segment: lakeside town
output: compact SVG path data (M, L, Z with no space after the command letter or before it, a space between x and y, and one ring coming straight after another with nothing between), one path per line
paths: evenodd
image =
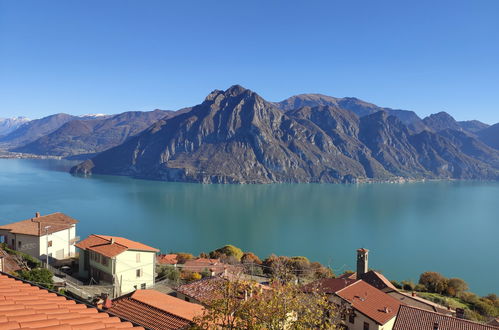
M244 252L231 244L198 256L187 253L164 253L144 242L137 242L130 238L96 234L81 239L77 234L78 220L62 213L43 215L37 211L32 218L14 222L0 226L0 310L0 329L32 328L41 329L90 329L113 328L176 329L349 329L353 330L392 329L400 330L421 329L499 329L499 299L493 294L480 298L469 291L464 280L453 278L448 279L435 272L422 273L419 283L391 281L369 264L369 249L361 248L351 253L356 259L356 270L335 275L331 269L304 257L288 257L272 255L263 260L251 252Z

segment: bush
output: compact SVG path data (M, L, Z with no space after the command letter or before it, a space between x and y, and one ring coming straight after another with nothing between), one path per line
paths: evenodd
M440 274L441 273L433 272L425 272L420 275L419 284L421 284L425 286L429 293L430 292L441 294L445 292L447 288L447 279Z
M211 258L220 258L224 256L231 257L233 257L239 262L243 256L243 251L240 249L232 245L226 245L223 247L210 252L209 254Z
M468 290L468 286L466 282L464 280L457 278L451 278L447 280L447 284L446 293L450 296L455 297L459 295L461 293Z
M202 275L201 274L197 272L188 271L184 271L181 273L182 279L183 279L188 282L190 282L202 279Z
M191 260L196 258L191 254L189 253L185 253L179 252L181 253L177 253L177 258L178 264L184 264L187 260Z
M52 289L54 288L53 283L54 285L53 278L52 280L53 275L48 269L42 268L36 268L38 269L26 270L22 270L17 273L18 277L22 279L47 288Z
M392 285L396 287L398 289L402 289L402 285L397 281L395 280L391 280L393 281L390 281Z
M260 265L262 264L262 262L258 256L251 252L245 252L242 257L241 260L241 262L245 264L252 263Z
M158 277L161 281L163 279L167 279L173 282L177 283L180 279L180 273L179 269L171 265L162 265L158 267Z
M414 290L420 292L424 292L426 291L426 287L425 286L421 284L417 284L417 286L416 284Z
M403 290L412 291L415 289L415 284L411 281L402 281L401 284L402 284L402 288Z

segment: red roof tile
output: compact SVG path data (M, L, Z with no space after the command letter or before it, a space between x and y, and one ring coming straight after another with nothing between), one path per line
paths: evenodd
M130 250L144 251L151 252L159 252L159 250L141 243L130 240L120 237L93 234L74 245L83 250L91 250L108 257L113 257L120 254L125 251Z
M107 313L99 312L96 308L92 308L82 304L77 304L75 301L21 281L0 273L0 329L10 329L25 328L40 329L44 328L53 329L103 329L110 325L128 328L134 327L130 322L122 322L120 318L111 315Z
M59 213L55 213L43 216L39 216L29 219L21 221L0 226L0 229L8 230L13 233L20 234L38 236L43 236L48 232L49 234L70 228L74 224L78 223L78 221L62 213L57 212ZM49 228L45 229L46 226L50 226Z
M178 263L177 254L164 254L157 256L157 263L160 264L167 264L174 265Z
M395 316L401 303L396 299L377 289L363 281L360 280L336 292L336 295L349 302L352 307L381 325L385 324Z
M154 290L138 290L132 293L114 300L112 306L108 311L126 318L149 329L183 329L190 325L195 317L203 314L204 308L199 305L191 303L162 293Z
M324 278L326 279L321 279L308 284L303 287L303 292L310 292L314 290L318 290L323 293L328 294L333 294L342 289L355 282L356 281L351 279L345 278Z
M417 308L403 305L401 305L394 325L393 330L426 330L428 329L433 330L437 326L438 330L486 330L499 329L499 327L492 326L470 321Z
M397 290L395 286L382 274L378 272L371 270L361 275L360 278L361 279L371 285L380 290L388 289Z

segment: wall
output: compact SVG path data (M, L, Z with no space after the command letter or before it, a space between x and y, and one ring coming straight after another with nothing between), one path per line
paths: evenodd
M40 237L40 255L42 256L42 260L45 260L47 248L46 246L47 240L52 242L52 246L48 247L48 253L52 258L59 259L63 259L75 256L75 249L74 242L70 244L71 239L75 238L76 227L72 226L71 228L59 231L48 235L48 237L44 235Z
M135 290L135 285L137 289L141 289L141 284L145 283L147 288L154 286L155 272L155 268L156 254L153 252L149 252L129 250L117 255L115 268L116 280L118 282L118 286L121 290L121 295ZM142 277L137 277L136 273L137 269L142 269ZM140 253L140 260L138 263L136 257L137 253Z

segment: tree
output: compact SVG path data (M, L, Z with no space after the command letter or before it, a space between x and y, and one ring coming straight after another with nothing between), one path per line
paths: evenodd
M22 279L47 288L52 289L54 288L53 275L48 269L42 268L36 268L38 269L26 270L22 270L18 272L18 276Z
M232 257L238 262L240 261L243 255L243 251L240 249L232 245L225 245L225 246L210 252L209 254L211 258Z
M447 285L447 279L439 273L435 272L425 272L420 275L419 284L420 284L424 285L429 292L437 293L441 294L446 291Z
M179 252L181 253L177 253L177 258L178 264L184 264L187 260L191 260L196 258L191 254L189 253L185 253Z
M265 329L269 330L278 329L334 329L337 321L334 306L329 300L327 296L317 291L306 293L302 292L299 286L291 282L285 283L274 281L270 287L265 287L254 282L238 280L221 280L217 289L216 298L207 304L205 315L194 320L202 329Z
M446 293L447 295L455 297L459 295L463 292L468 290L468 286L466 282L464 280L457 278L451 278L447 280L447 284Z
M158 267L158 280L167 279L176 284L178 284L181 275L179 269L171 265L162 265Z

